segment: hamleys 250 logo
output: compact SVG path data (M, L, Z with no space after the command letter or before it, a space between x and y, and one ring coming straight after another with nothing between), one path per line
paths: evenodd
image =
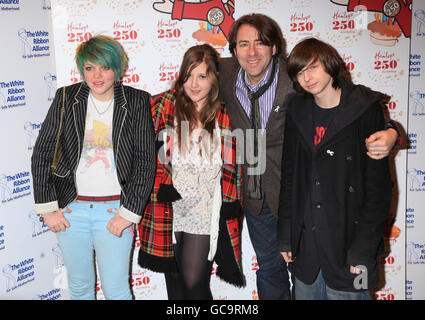
M401 80L408 75L406 71L402 68L400 64L400 60L394 52L378 50L375 54L372 61L372 68L368 69L368 74L370 79L377 84L381 86L389 86L393 87L397 81Z

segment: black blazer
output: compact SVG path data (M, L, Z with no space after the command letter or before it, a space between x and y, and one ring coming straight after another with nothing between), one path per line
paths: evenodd
M112 131L113 149L117 170L117 174L121 189L121 205L129 211L125 218L136 223L140 221L137 216L141 216L152 189L155 173L155 153L153 127L149 104L149 94L144 91L119 84L114 86L113 133ZM62 156L54 174L50 174L50 166L52 162L58 129L62 102L62 88L57 90L56 95L44 121L35 145L31 161L31 167L33 178L35 205L57 201L60 208L64 208L78 196L75 183L75 172L79 163L84 137L87 108L87 102L90 90L86 83L77 83L66 88L66 98L64 118L60 142L62 150Z
M266 197L269 206L275 216L277 216L278 211L281 170L281 161L284 136L283 128L285 124L287 105L293 91L291 82L287 74L287 63L285 57L279 57L279 75L273 107L268 119L266 127L266 164L265 171L261 176L263 199L259 200L251 199L245 194L244 199L244 207L256 214L260 214L263 206L263 200ZM251 129L251 124L248 116L239 101L236 95L236 79L241 67L238 63L236 58L220 58L220 94L225 103L233 129L242 129L245 135L247 129ZM243 166L244 181L246 181L247 167ZM245 145L238 145L237 148L243 148L246 156Z

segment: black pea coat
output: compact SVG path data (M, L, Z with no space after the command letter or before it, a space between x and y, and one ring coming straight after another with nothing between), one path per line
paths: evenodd
M307 283L312 281L307 258L301 254L305 249L300 247L307 228L314 236L317 241L328 244L317 253L327 285L337 290L356 291L353 287L353 275L349 275L349 266L361 265L367 267L369 288L373 288L378 282L377 259L383 249L382 237L388 216L391 199L391 183L388 159L374 160L366 155L365 139L371 134L385 128L382 106L385 96L361 86L349 85L341 82L342 93L340 103L321 143L315 148L313 138L312 105L314 100L311 95L299 95L294 97L288 105L283 156L278 229L279 248L281 252L291 251L295 261L291 266L296 277ZM318 226L305 226L305 214L310 214L318 221ZM315 188L320 188L321 203L315 202ZM330 261L325 261L328 257L332 257Z

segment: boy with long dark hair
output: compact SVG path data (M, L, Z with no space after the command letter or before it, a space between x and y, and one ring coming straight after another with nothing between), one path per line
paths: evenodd
M298 94L290 102L287 111L283 157L278 227L279 248L286 262L292 263L291 270L295 277L295 299L371 299L367 290L377 285L378 277L378 258L383 250L382 236L387 219L391 198L391 184L388 159L374 160L367 155L365 140L372 133L386 128L382 107L388 100L388 96L359 85L353 85L343 60L333 47L317 39L311 38L302 41L295 46L288 59L288 73Z

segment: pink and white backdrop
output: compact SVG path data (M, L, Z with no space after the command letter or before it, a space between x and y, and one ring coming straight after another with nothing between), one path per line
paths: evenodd
M30 159L35 140L56 89L81 80L73 60L75 49L79 43L97 34L107 34L120 41L127 51L130 61L129 69L122 81L126 84L156 94L170 88L177 75L183 54L188 47L205 42L214 46L223 57L230 56L227 46L227 35L232 21L244 14L254 12L263 13L275 19L282 29L289 52L298 41L306 37L318 37L330 43L338 49L351 71L355 83L360 83L392 96L387 109L392 119L400 123L405 135L405 147L393 156L394 199L385 233L386 253L381 262L382 280L375 297L380 300L425 299L425 238L422 231L425 226L425 206L421 200L425 191L425 130L421 123L425 116L425 93L423 64L425 56L425 0L212 0L202 1L162 0L0 0L0 38L3 44L0 55L0 147L4 153L0 161L0 299L69 299L62 255L54 234L36 218L33 209ZM257 300L255 273L258 267L245 224L243 231L243 266L247 282L246 288L235 288L219 280L213 273L211 285L214 299ZM133 291L136 299L167 299L163 275L137 267L138 241L136 237L133 259L132 278ZM97 283L98 298L103 299L100 281Z

